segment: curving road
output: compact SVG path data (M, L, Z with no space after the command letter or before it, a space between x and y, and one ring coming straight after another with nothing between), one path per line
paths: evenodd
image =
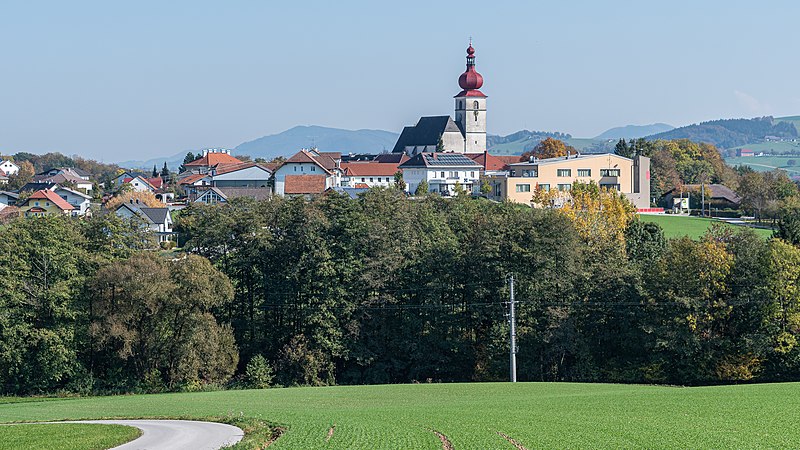
M71 423L82 423L113 424L131 426L142 430L142 435L138 438L111 450L216 450L222 447L232 445L241 440L244 433L240 428L230 425L212 422L177 420L89 420L85 421L71 421Z

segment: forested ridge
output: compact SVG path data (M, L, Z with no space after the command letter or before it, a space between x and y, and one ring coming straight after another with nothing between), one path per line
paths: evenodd
M688 385L800 379L800 290L800 249L780 239L766 241L745 229L714 228L699 240L665 240L658 225L639 222L621 197L592 188L576 186L576 204L563 210L537 209L470 198L408 200L395 190L374 189L355 200L332 193L313 200L234 201L227 205L188 207L177 220L187 254L165 256L149 251L148 236L110 214L81 221L62 218L19 219L0 229L5 248L0 255L0 271L6 286L0 293L0 384L3 394L141 392L251 386L506 380L508 355L506 311L508 274L516 278L519 380L632 382Z

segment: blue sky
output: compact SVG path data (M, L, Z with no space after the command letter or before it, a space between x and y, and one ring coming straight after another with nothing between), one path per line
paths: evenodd
M299 125L383 129L398 132L422 115L451 114L469 36L474 37L478 69L485 77L483 92L489 96L488 132L502 135L522 129L561 131L581 137L592 137L613 126L662 122L678 125L718 118L800 114L796 26L800 3L788 1L610 1L508 2L438 1L373 2L363 1L214 1L58 2L1 0L0 5L0 147L1 153L58 151L111 161L151 157L211 146L233 147L244 141Z

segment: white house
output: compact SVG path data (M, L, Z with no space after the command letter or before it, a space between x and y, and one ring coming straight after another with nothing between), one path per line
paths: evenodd
M216 166L210 171L211 177L212 185L216 187L262 188L266 188L272 173L270 169L262 165L256 163L246 162L248 163L228 164L220 164Z
M8 175L8 176L15 175L20 171L20 167L13 162L9 160L3 160L0 164L0 169Z
M89 210L92 197L81 192L60 186L55 189L55 193L72 205L74 207L73 214L76 215L85 215Z
M456 153L419 153L401 165L408 192L414 193L422 181L426 181L429 187L428 191L446 196L454 195L457 182L467 193L478 187L482 166L462 154Z
M134 191L141 192L147 191L148 192L154 192L157 188L151 184L148 179L142 176L138 175L131 178L127 178L123 179L123 184L126 183L130 185Z
M269 199L273 193L270 188L244 188L212 187L198 194L195 203L213 204L226 203L235 198L247 197L259 201Z
M19 198L19 194L13 192L5 191L0 191L0 211L7 206L15 206Z
M389 187L395 185L395 174L402 171L398 168L397 164L383 163L371 161L365 162L354 162L341 164L342 170L342 174L340 184L341 187L365 188L380 187Z
M289 195L310 195L321 194L328 188L339 186L342 171L341 166L341 152L320 152L315 149L304 149L291 157L274 172L275 194L280 196Z
M169 241L173 233L172 228L173 224L170 211L168 207L158 208L152 208L133 200L131 202L122 204L116 209L115 214L122 218L143 221L143 225L156 234L159 242Z

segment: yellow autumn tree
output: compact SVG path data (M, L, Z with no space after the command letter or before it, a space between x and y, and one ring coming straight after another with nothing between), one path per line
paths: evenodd
M625 242L624 233L627 226L635 217L636 209L622 194L615 190L600 187L595 183L574 183L570 195L570 200L564 203L560 210L564 214L570 219L581 237L593 250L606 251L610 249L615 249L621 252L625 252Z
M141 206L159 208L166 206L151 193L146 191L131 191L115 196L106 202L105 207L109 210L114 210L124 203L132 202Z

